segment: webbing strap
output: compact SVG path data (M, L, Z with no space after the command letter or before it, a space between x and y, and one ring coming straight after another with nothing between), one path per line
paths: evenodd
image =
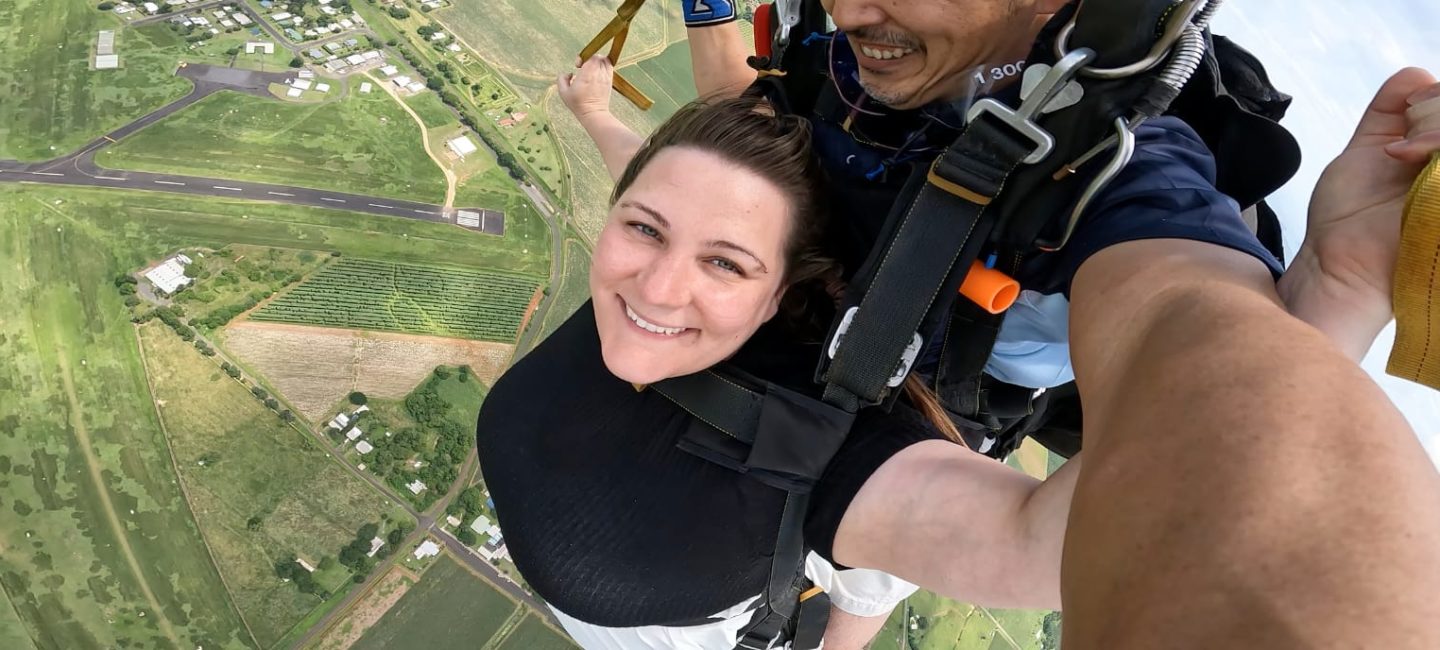
M932 166L930 176L908 209L883 254L850 325L842 334L834 358L825 372L825 401L853 412L864 406L881 403L906 349L928 313L947 290L956 287L989 238L994 221L987 212L992 198L999 194L1009 176L1034 149L1033 143L987 114L975 118L958 140Z
M753 444L760 419L764 398L764 394L725 378L711 370L689 375L667 379L653 384L652 388L685 409L698 419L730 436L748 444Z
M803 532L804 518L808 511L808 494L787 493L766 589L762 603L751 623L739 633L735 650L765 650L782 633L790 634L794 632L793 624L800 606L800 595L808 585L804 585L804 549Z
M1389 374L1416 382L1431 388L1440 389L1440 303L1435 299L1440 287L1440 155L1437 155L1419 177L1409 195L1403 217L1399 256L1394 273L1393 302L1397 325L1396 340L1386 367Z

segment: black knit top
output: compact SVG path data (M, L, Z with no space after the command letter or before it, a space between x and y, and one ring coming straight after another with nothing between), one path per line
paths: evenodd
M603 363L592 310L588 302L550 337L507 372L491 390L479 416L477 434L482 471L515 564L538 594L566 614L591 624L612 627L690 624L754 596L764 589L785 493L676 448L691 416L652 389L642 391L610 374ZM938 435L909 410L899 406L892 415L862 415L813 494L805 531L807 544L828 559L842 514L867 478L901 448ZM771 380L805 378L812 370L817 348L784 342L776 332L765 329L733 359L741 368Z

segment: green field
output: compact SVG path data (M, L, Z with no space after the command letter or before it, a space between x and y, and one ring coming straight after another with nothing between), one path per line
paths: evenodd
M250 41L272 41L268 34L254 36L246 29L229 32L224 31L212 38L195 43L186 43L186 34L168 23L163 22L145 25L127 30L121 36L143 40L155 48L164 48L175 53L177 59L190 63L201 63L272 72L290 70L288 64L294 55L277 42L274 54L255 53L245 54L243 45ZM234 48L239 48L239 52L232 56L229 51Z
M574 650L578 647L567 638L561 635L545 625L536 615L532 614L525 619L523 623L510 634L500 646L498 650Z
M411 117L385 92L351 93L344 98L313 104L299 104L225 91L206 98L102 151L96 159L104 167L259 181L440 203L446 190L443 174L423 149L420 130ZM331 97L346 92L342 85L331 88Z
M21 198L26 210L50 210L62 214L95 237L123 247L131 256L114 272L129 271L185 247L220 248L233 243L333 252L360 257L426 264L443 259L448 266L495 269L538 275L548 272L548 248L531 247L526 254L519 234L537 227L543 232L545 224L537 217L528 225L507 214L507 223L521 222L521 227L508 227L504 239L444 224L373 216L324 209L142 192L32 186L0 185L0 203ZM95 280L108 285L114 273Z
M196 280L192 286L174 296L175 304L181 305L192 325L213 329L223 325L236 315L252 307L267 294L278 291L308 274L330 257L313 251L236 245L218 250L189 250L185 253L193 260L186 270L188 275Z
M121 22L111 13L98 11L90 0L0 0L0 113L0 159L43 160L62 155L187 93L192 85L187 81L172 75L178 60L175 52L132 36L134 30L120 30ZM90 70L98 30L117 29L116 48L122 67L112 70Z
M254 320L400 332L508 342L514 340L523 314L540 282L533 277L347 258L318 272L297 287L276 298L251 315Z
M592 37L614 17L618 2L595 2L591 0L557 0L550 2L535 2L531 0L497 0L483 3L461 2L430 14L510 77L527 77L552 81L560 71L573 64L575 56ZM625 51L632 55L662 47L666 40L683 39L683 27L671 3L647 3L633 21Z
M416 113L427 128L434 128L454 125L458 125L458 120L447 106L441 101L435 92L423 92L404 99L405 103Z
M377 624L367 630L352 648L356 650L380 650L394 648L423 648L427 650L454 650L482 648L518 606L495 588L469 572L449 556L444 555L424 573L420 582L406 593Z
M637 64L621 67L619 72L654 101L655 105L646 113L653 128L658 126L681 107L697 98L692 73L692 66L689 46L686 41L671 44L660 55L644 60ZM616 97L616 103L624 101Z
M574 239L567 239L564 246L565 256L564 274L557 287L552 286L549 306L542 323L531 324L532 328L539 327L541 332L535 343L549 336L590 298L589 281L590 252Z
M262 646L269 647L322 600L281 581L274 573L274 563L289 552L317 560L337 553L366 521L375 521L388 508L386 499L331 458L312 437L284 424L239 383L222 373L216 359L204 357L157 321L140 328L151 379L176 462L195 514L239 608ZM260 518L259 530L249 530L249 519Z
M0 301L7 309L0 321L0 550L0 585L37 648L139 647L236 648L252 645L206 549L179 484L147 390L135 333L111 278L142 260L121 238L110 237L72 216L66 188L33 192L9 185L0 187L0 262L6 279L0 283ZM0 618L0 627L12 636L15 626Z

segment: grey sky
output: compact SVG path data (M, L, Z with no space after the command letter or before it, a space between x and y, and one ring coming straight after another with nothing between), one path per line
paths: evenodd
M1300 173L1273 201L1285 225L1287 253L1295 251L1303 237L1305 208L1310 191L1324 166L1342 149L1361 113L1383 81L1403 66L1422 66L1440 75L1440 3L1429 0L1308 0L1299 4L1267 0L1230 1L1220 10L1214 31L1230 36L1263 59L1276 85L1296 98L1285 123L1300 141L1306 158ZM1393 337L1393 325L1385 331L1363 364L1397 403L1428 446L1431 457L1440 463L1440 393L1383 374Z

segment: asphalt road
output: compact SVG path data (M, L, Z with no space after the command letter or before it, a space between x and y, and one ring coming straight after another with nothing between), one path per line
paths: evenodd
M18 182L153 191L337 209L383 216L454 224L457 210L446 210L442 205L284 185L193 176L107 169L98 165L94 159L97 151L220 90L228 90L269 97L269 83L282 83L291 74L259 72L199 64L179 67L177 75L190 79L195 85L189 94L88 143L77 151L51 160L29 164L12 161L0 161L0 182ZM495 235L504 235L504 219L484 219L482 227L471 229Z

